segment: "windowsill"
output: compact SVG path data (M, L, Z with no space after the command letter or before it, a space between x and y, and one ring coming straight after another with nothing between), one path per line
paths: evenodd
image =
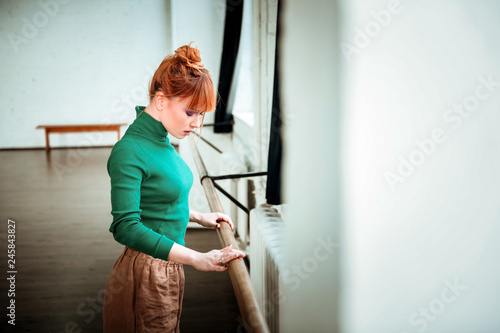
M234 132L235 136L241 138L243 141L243 138L254 138L254 123L253 114L241 112L233 114L234 120Z
M236 112L238 113L233 113L233 115L234 117L239 119L241 122L245 123L248 127L252 128L254 125L254 116L252 112Z

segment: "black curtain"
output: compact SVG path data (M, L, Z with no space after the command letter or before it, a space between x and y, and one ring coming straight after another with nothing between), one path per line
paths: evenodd
M268 169L266 191L267 204L278 205L282 203L281 192L281 170L282 148L282 119L280 102L279 73L280 27L280 7L281 1L278 1L277 24L276 46L275 57L273 93L272 110L270 132L270 138L268 158Z
M232 132L233 127L232 124L233 118L231 109L228 110L228 103L231 87L233 75L235 68L240 40L243 11L243 5L244 1L239 1L236 5L234 0L226 0L225 22L222 54L218 87L219 99L215 112L214 133L225 133Z

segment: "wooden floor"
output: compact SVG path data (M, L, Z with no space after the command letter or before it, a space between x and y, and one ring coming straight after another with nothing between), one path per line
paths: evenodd
M3 277L0 281L1 332L102 332L102 292L114 262L124 247L115 242L108 230L111 220L110 210L109 179L106 170L106 163L111 148L95 148L91 149L56 149L47 154L42 150L0 151L0 260ZM243 332L236 301L228 273L200 272L185 265L186 285L181 323L181 332ZM7 324L8 288L7 273L7 227L8 219L15 221L16 229L15 285L16 327ZM220 247L216 233L212 230L189 229L186 236L186 246L203 252Z

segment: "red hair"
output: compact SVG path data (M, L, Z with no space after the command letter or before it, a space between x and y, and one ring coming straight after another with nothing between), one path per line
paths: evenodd
M201 62L200 51L189 44L180 47L172 54L164 58L152 78L149 90L150 100L152 100L157 92L161 92L168 98L178 97L183 98L192 97L187 107L190 110L201 112L209 112L215 110L216 102L214 88L212 80L209 72Z

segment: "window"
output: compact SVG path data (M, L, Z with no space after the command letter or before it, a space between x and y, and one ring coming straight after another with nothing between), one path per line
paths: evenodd
M254 121L253 108L253 90L252 67L252 28L253 24L252 19L252 1L249 0L244 1L242 25L238 56L235 73L234 72L233 83L234 89L231 94L234 98L233 111L233 115L236 116L245 122L250 126L253 126Z

